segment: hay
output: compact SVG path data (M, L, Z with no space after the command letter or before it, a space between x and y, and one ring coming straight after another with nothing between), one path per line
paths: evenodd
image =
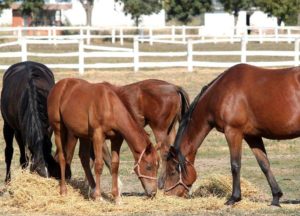
M231 196L232 188L232 177L230 176L218 175L212 175L207 178L203 180L193 194L193 196L198 197L207 197L212 196L228 198ZM245 179L241 178L241 187L243 198L247 198L254 201L262 200L263 198L265 199L264 195L261 192L258 188L251 183Z
M226 199L231 190L229 186L231 183L231 178L223 176L213 176L202 182L200 186L194 193L194 198L188 199L173 197L168 197L159 192L155 198L151 200L139 195L135 193L128 193L122 197L122 205L116 205L110 201L111 195L103 193L104 202L88 200L88 188L84 183L82 179L74 179L67 185L68 193L66 196L59 196L59 184L57 180L42 178L27 171L18 171L14 170L14 176L10 184L3 189L0 198L0 207L3 214L38 215L127 215L140 214L153 215L162 214L166 215L179 214L204 214L220 212L228 212L228 207L224 206ZM245 180L241 181L245 199L241 202L229 210L236 211L233 209L252 211L259 209L268 208L267 202L253 202L247 198L256 197L260 194L257 189Z

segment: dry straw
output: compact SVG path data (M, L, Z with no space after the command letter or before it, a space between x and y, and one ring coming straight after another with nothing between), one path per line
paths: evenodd
M193 214L215 212L227 212L228 210L224 205L226 198L231 192L231 177L221 176L214 175L200 182L200 186L195 191L192 199L185 199L173 197L166 197L160 191L155 198L151 200L133 193L122 197L123 204L117 206L111 202L109 194L103 194L106 202L88 200L88 189L82 180L74 179L68 184L68 195L63 197L59 195L59 190L58 181L53 179L47 179L31 174L27 171L14 171L14 177L9 185L2 189L2 194L0 197L0 205L1 211L5 214L38 215L111 215L151 214L155 215L158 214L189 213ZM257 202L263 197L257 188L245 180L242 180L242 186L245 199L233 208L252 210L268 207L266 202ZM256 202L251 201L256 199Z

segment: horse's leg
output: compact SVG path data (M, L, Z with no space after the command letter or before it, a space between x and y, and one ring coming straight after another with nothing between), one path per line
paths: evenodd
M254 137L246 136L245 139L254 154L261 169L263 173L264 173L271 188L273 199L271 205L278 206L280 206L279 201L280 198L283 194L270 168L270 164L267 155L263 141L261 137Z
M5 182L7 183L11 180L11 176L10 171L11 163L13 155L13 150L14 152L13 146L13 142L14 130L9 126L7 122L4 122L3 132L5 141L6 142L5 153L6 171L6 175Z
M95 181L91 171L90 162L90 153L92 148L91 147L92 144L90 140L81 138L80 139L79 156L87 179L89 183L89 186L94 189L96 184L95 185Z
M100 186L100 177L102 173L103 167L103 144L105 140L105 138L104 134L100 128L98 128L94 130L94 131L92 139L94 152L95 156L95 165L94 169L96 178L96 186L91 195L92 198L95 199L100 198L98 199L102 200Z
M77 140L77 139L73 134L69 133L68 133L67 137L67 141L65 149L66 158L66 162L69 167L71 164L71 162L73 158L74 153Z
M29 157L28 159L28 156L26 154L25 148L25 144L24 143L20 132L18 131L15 132L15 137L17 141L20 151L20 164L23 170L24 169L28 166Z
M64 154L63 145L65 145L65 141L63 138L64 135L63 134L62 135L60 130L54 130L56 147L57 147L57 154L60 166L61 174L60 189L60 193L61 195L65 195L67 192L66 182L65 177L66 164L66 160Z
M230 151L231 167L232 174L233 180L233 184L232 188L233 188L232 194L228 201L224 204L228 205L232 205L236 202L240 201L241 199L240 177L241 159L241 153L242 153L241 149L243 136L240 130L229 127L225 129L225 136L229 146Z
M107 142L104 141L103 146L103 159L105 164L109 170L110 174L112 174L111 167L112 157L109 151L109 149L107 145Z
M120 204L121 202L121 184L122 184L118 177L119 165L120 159L119 155L121 146L123 141L123 137L119 135L116 135L112 140L111 138L111 143L112 161L111 165L112 169L112 194L115 200L116 204Z
M161 130L156 128L152 128L157 144L157 150L161 151L160 152L161 162L161 168L160 175L158 179L158 188L161 189L163 188L163 183L165 178L166 168L166 160L169 147L171 143L169 143L169 138L167 132L167 130Z

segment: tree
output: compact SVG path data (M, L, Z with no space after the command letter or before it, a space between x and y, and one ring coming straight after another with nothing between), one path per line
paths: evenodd
M230 13L233 13L234 16L237 17L240 10L247 10L254 6L255 4L253 0L220 0L220 3L224 6L224 10Z
M300 12L300 0L256 0L256 4L260 9L261 10L270 15L272 15L278 18L278 25L280 25L282 21L290 25L294 25L297 24L297 19L298 15Z
M23 15L32 16L33 19L33 21L36 16L36 15L40 13L43 8L44 4L44 0L24 0L22 3L20 8L21 12ZM0 10L6 8L10 8L11 4L16 1L14 0L3 0L1 4L0 5Z
M145 1L141 0L114 0L117 2L121 2L124 4L124 8L123 9L125 13L126 14L130 14L134 20L137 27L140 22L142 20L140 20L142 15L150 15L154 13L158 13L162 8L162 4L160 0L149 0Z
M191 20L192 16L199 15L212 10L212 0L166 0L165 3L165 8L169 19L175 18L185 24L186 24Z
M92 22L92 12L94 4L94 0L80 0L80 1L82 5L85 10L86 14L86 21L87 19L86 24L89 26L91 26Z

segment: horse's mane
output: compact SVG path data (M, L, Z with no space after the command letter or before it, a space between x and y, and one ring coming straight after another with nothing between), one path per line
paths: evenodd
M185 158L180 150L180 146L182 137L184 133L192 118L193 111L194 111L198 102L210 86L214 84L216 80L217 80L224 74L222 73L221 73L214 79L202 88L200 92L195 98L191 104L188 110L184 115L180 123L176 136L174 144L174 148L175 152L178 156L179 166L183 169L181 170L186 171L185 163L186 159Z
M51 82L50 86L54 84L54 78L52 73L46 66L39 64L34 64L31 62L25 62L25 69L28 74L28 80L27 85L22 95L20 106L20 120L23 139L28 146L30 150L36 154L38 158L42 157L43 158L49 156L51 153L51 141L47 135L47 131L49 127L47 109L47 97L50 89L47 90L37 86L35 81L44 75L48 76L47 80Z

